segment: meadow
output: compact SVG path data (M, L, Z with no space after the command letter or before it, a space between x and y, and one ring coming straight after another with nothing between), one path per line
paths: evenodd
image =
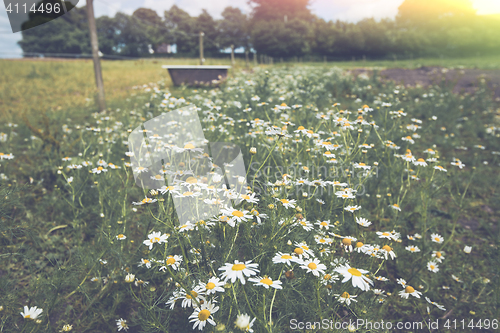
M357 67L411 67L417 61L279 64L247 68L240 61L226 82L218 88L172 87L162 60L103 62L108 111L95 113L92 65L90 61L43 62L45 61L0 61L2 69L0 144L0 332L189 332L202 330L212 332L273 332L338 330L348 332L435 331L436 320L440 331L498 332L500 296L499 166L500 106L482 82L474 94L454 94L448 84L409 88L373 77L353 77L344 70ZM207 149L197 149L181 121L168 124L169 134L159 138L140 125L179 111L198 113L206 141L236 144L240 148L247 172L230 187L220 182L230 165L213 161ZM145 147L157 149L170 159L150 171L158 187L138 186L135 177L145 170L129 136L137 129L145 134ZM451 65L488 69L500 67L498 60L461 59ZM204 216L193 208L204 203L221 211L215 216ZM188 202L189 223L176 207L178 202ZM211 169L203 176L195 172L202 160ZM418 60L423 65L440 65L441 59Z

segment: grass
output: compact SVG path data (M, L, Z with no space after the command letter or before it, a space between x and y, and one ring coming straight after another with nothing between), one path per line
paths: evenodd
M36 117L42 112L68 110L76 110L80 113L91 113L95 108L95 83L92 60L34 60L30 59L14 60L0 59L0 69L2 73L0 80L0 121L20 121L21 114L25 113L30 117ZM198 59L161 59L151 60L102 61L103 76L108 107L120 107L125 99L131 96L133 86L156 82L163 79L169 87L171 83L168 72L160 67L165 64L198 64ZM500 59L495 56L464 58L441 58L388 61L361 61L329 62L327 66L334 66L347 69L372 67L383 68L417 68L421 66L432 66L476 68L481 69L500 69ZM229 59L207 59L206 64L230 64ZM245 67L245 62L237 58L236 71ZM323 66L323 62L317 63L306 63L303 65ZM286 62L282 65L294 64ZM279 66L279 62L274 63Z
M13 60L2 60L0 62L0 69L2 73L0 80L0 120L5 121L19 121L21 113L25 113L29 116L35 116L41 112L67 110L71 109L80 112L94 109L95 101L95 82L93 64L92 60L33 60L29 59ZM197 59L177 59L159 60L101 61L106 98L110 108L120 104L133 93L132 87L164 80L168 86L172 84L167 70L160 68L165 64L197 64ZM229 64L228 60L218 60L208 59L206 64ZM240 61L237 66L242 66Z
M237 260L258 263L259 274L281 282L283 289L267 289L250 282L221 283L225 292L217 292L217 311L211 310L219 332L239 331L233 326L239 313L255 318L254 332L291 332L291 319L309 323L325 319L340 324L359 319L375 322L417 322L430 333L429 322L439 320L442 331L455 320L460 332L495 332L492 320L499 318L500 292L499 275L500 215L498 138L500 111L483 85L472 95L454 95L446 84L422 88L407 88L373 78L355 79L333 66L266 66L250 72L234 71L234 76L218 89L172 89L155 64L136 64L158 72L158 83L136 77L127 80L121 63L108 63L122 80L114 79L116 104L103 114L95 113L93 105L77 104L59 110L46 101L31 106L28 121L0 124L0 271L0 331L33 332L58 332L70 324L75 332L115 332L117 319L124 318L131 332L189 332L193 325L188 319L195 309L181 306L182 299L201 301L191 290L205 296L204 303L215 298L193 285L207 286L208 279L222 276L220 268ZM208 141L238 144L247 168L247 184L259 202L245 201L226 214L230 219L243 214L243 222L226 223L226 218L209 219L198 215L196 201L186 209L196 224L181 227L173 196L194 192L206 182L218 182L207 173L207 180L182 177L176 192L161 194L136 186L125 143L133 129L163 113L194 105L201 107L199 114ZM323 265L326 271L315 276L298 262L277 265L271 260L279 252L300 254L304 241ZM353 268L365 269L373 284L368 292L343 281L337 270L348 261ZM56 85L47 80L34 81L45 89L68 91L73 79L69 76ZM22 318L19 313L25 305L44 309L38 321ZM402 299L400 277L424 295ZM178 160L180 153L164 166L172 171L199 162L194 160ZM169 236L167 242L143 245L153 230ZM341 199L340 187L323 181L339 181L356 193L348 199ZM443 251L445 260L434 263L440 270L432 273L428 267L434 251ZM413 157L427 159L428 166L419 166L402 158L408 158L409 148ZM359 241L367 245L365 254L347 250L349 243L355 247ZM350 305L339 302L339 295L357 296ZM384 244L394 251L397 258L384 257ZM364 228L354 218L366 218L372 224ZM173 124L167 129L179 134L184 128ZM338 164L331 164L326 150L334 154ZM421 252L413 253L405 247L416 244ZM424 296L444 307L445 311L426 301ZM346 206L360 205L360 210L346 211ZM390 238L381 238L376 232L389 232ZM329 230L319 225L319 221L329 221ZM465 245L473 246L470 255L463 251ZM442 242L430 237L436 233L444 238ZM177 255L175 270L169 255ZM62 63L81 67L81 61ZM164 304L175 300L172 311ZM383 295L374 294L373 289L383 290ZM186 136L179 136L181 149ZM441 164L447 172L433 168ZM373 331L360 326L359 332ZM457 158L466 166L459 168ZM129 85L141 85L132 91Z

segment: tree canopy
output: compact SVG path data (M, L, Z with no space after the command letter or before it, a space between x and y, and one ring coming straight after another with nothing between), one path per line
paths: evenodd
M287 58L301 56L329 57L339 59L349 59L353 57L384 58L416 56L435 56L439 55L491 53L500 51L500 20L490 17L477 15L470 0L406 0L400 5L396 19L377 21L373 19L365 19L357 23L325 21L310 13L310 0L248 0L253 9L249 15L234 7L225 8L220 19L215 19L205 10L195 17L175 5L161 15L149 8L139 8L130 15L119 12L113 17L103 16L96 19L100 49L104 54L137 57L150 56L151 52L158 53L160 44L176 44L177 56L197 56L199 51L199 33L203 31L205 56L214 57L222 54L223 50L232 45L273 57ZM47 53L90 54L90 48L88 26L85 7L74 9L60 18L22 32L23 38L19 43L25 53ZM33 22L48 18L35 17Z

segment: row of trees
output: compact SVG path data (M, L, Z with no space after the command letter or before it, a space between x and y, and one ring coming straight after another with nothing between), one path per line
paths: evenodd
M362 57L375 58L488 53L500 51L500 18L493 16L477 16L469 0L405 0L399 8L397 19L377 21L366 19L356 23L325 21L312 14L308 7L310 0L248 0L253 6L252 14L246 15L237 8L228 7L223 11L221 19L215 20L205 9L198 17L193 17L178 7L174 5L160 17L156 11L141 7L131 15L118 13L113 17L103 16L96 19L100 49L104 54L136 57L147 56L154 52L158 54L162 45L176 45L178 56L195 56L199 53L198 33L204 31L204 50L206 56L219 56L222 50L232 45L277 58L286 58L311 55L322 57L341 58ZM24 52L51 53L90 53L90 46L85 8L75 8L63 17L24 32L20 44Z

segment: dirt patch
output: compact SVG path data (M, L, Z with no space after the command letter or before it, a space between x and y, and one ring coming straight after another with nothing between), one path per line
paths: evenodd
M421 67L417 69L406 69L394 68L382 70L379 75L385 79L394 81L407 86L413 86L420 85L424 87L438 83L444 79L449 83L454 85L453 93L474 93L478 88L482 79L494 93L495 99L500 102L500 70L461 69L449 69L441 67ZM357 75L364 73L371 74L372 70L360 69L350 71L352 74Z

